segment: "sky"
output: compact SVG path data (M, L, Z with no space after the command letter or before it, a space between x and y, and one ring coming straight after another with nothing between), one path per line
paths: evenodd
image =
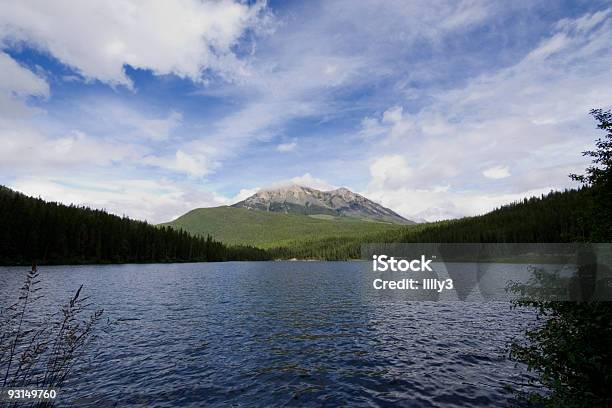
M612 1L512 1L461 0L397 1L350 0L245 2L204 0L22 1L0 0L0 184L48 200L89 206L153 223L168 221L194 208L231 204L267 187L293 183L325 190L345 186L412 219L429 221L480 214L521 198L577 186L567 174L583 171L588 161L580 153L591 148L599 134L588 110L612 105Z

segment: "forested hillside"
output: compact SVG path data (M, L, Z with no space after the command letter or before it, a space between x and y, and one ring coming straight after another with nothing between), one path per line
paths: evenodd
M426 228L416 231L408 231L399 238L400 242L483 242L574 242L588 240L591 233L590 223L588 222L586 209L592 202L589 189L581 189L550 192L549 194L530 198L503 206L489 213L479 216L447 221L431 224Z
M156 227L143 222L120 217L98 210L47 202L0 187L0 264L59 263L96 263L163 262L283 259L320 259L335 260L360 258L361 243L392 242L570 242L589 240L593 226L588 216L592 201L590 188L550 193L544 196L531 198L507 205L484 215L434 223L405 226L347 219L325 220L296 215L274 214L252 210L229 208L208 209L207 216L198 215L203 234L209 228L226 231L223 237L232 243L243 242L253 246L228 246L205 235L193 236L176 225L172 228L164 226ZM253 221L253 215L265 217L260 223ZM263 245L267 250L256 248L252 245ZM279 222L270 224L270 216Z
M251 247L229 247L208 237L194 237L184 231L163 227L157 227L147 223L109 214L103 211L80 207L64 205L26 196L4 187L0 186L0 264L29 264L33 262L53 264L82 263L174 262L195 261L249 260L264 260L267 256L264 251Z
M214 238L228 244L248 244L263 248L291 245L295 241L300 241L333 237L359 237L374 233L399 230L402 225L385 222L370 221L346 216L315 215L313 216L272 212L255 209L239 208L222 206L220 207L195 209L173 221L162 225L185 230L195 235L205 236L210 235Z
M295 241L286 246L273 248L269 251L274 258L310 258L334 260L339 259L355 259L360 257L360 247L362 243L391 242L421 242L426 243L449 242L459 243L502 242L572 242L589 240L593 226L588 214L592 203L591 191L588 187L578 190L568 190L555 192L509 204L484 215L440 222L403 227L381 233L365 234L344 238L340 237Z

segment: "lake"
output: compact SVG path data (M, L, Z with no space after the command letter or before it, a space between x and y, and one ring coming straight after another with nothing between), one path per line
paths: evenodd
M60 396L59 406L89 406L154 407L221 405L244 406L395 406L425 407L506 406L512 397L504 387L525 381L525 368L505 358L507 344L536 319L532 311L511 309L507 301L416 300L389 292L374 291L364 262L230 262L220 263L40 267L43 287L40 311L55 311L83 283L83 292L96 307L105 309L103 327L89 357L96 360L80 363ZM27 268L1 267L0 305L6 306L23 281ZM522 267L515 265L498 266L509 273Z

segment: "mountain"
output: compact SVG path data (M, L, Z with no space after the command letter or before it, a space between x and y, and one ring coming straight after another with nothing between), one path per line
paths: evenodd
M414 224L414 222L406 219L393 211L345 188L340 188L329 191L322 191L307 187L294 185L275 189L263 190L244 200L231 206L235 208L244 208L278 213L325 216L332 217L348 217L399 224Z
M184 230L195 235L205 236L210 235L215 239L227 244L243 244L254 245L261 248L269 248L290 245L298 241L327 238L363 237L367 235L381 233L406 228L406 226L385 222L379 222L351 217L337 217L329 215L312 215L292 214L233 207L223 206L219 207L195 209L172 221L161 225Z
M294 185L275 189L264 190L231 206L195 209L172 221L161 225L184 230L192 234L203 236L210 235L214 238L228 244L245 244L268 248L290 245L300 242L324 238L337 239L350 238L354 239L397 230L414 223L389 209L345 188L328 191L321 191L311 188Z

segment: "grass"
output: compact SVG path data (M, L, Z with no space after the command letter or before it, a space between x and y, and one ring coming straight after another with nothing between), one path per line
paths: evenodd
M39 294L39 274L34 266L26 276L24 284L18 292L16 302L0 311L0 388L33 388L45 390L60 389L69 377L75 362L79 359L95 337L94 330L102 315L103 310L94 310L91 314L85 315L90 306L86 297L81 296L82 285L57 314L50 316L40 315L39 302L43 296ZM55 405L53 400L34 402L28 406L49 407ZM13 406L12 402L5 401L7 406Z
M165 224L174 228L183 229L191 233L205 236L210 235L215 239L228 244L244 244L253 245L264 249L288 245L296 241L318 239L352 237L373 234L403 228L407 226L383 222L367 221L350 217L313 216L277 213L255 210L222 206L223 207L203 208L193 210L175 220Z

